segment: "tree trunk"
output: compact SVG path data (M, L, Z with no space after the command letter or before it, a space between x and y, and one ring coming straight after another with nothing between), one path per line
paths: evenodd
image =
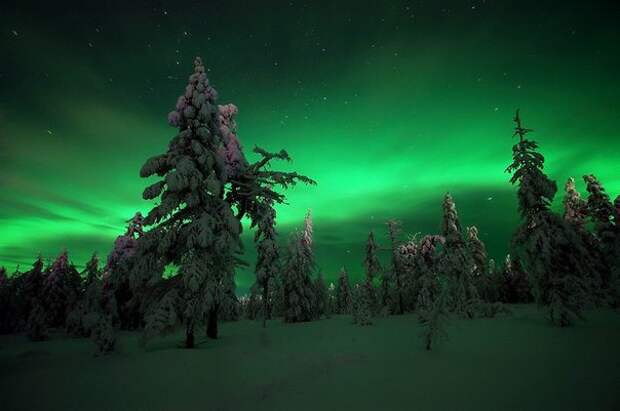
M207 328L206 333L208 338L214 339L218 339L218 308L219 308L218 304L214 304L214 305L210 310L208 315L207 324Z
M194 348L194 338L193 323L189 322L188 323L186 327L186 333L185 348Z

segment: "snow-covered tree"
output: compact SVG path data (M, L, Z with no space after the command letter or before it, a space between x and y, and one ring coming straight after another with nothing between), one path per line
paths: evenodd
M450 301L449 305L459 316L467 318L474 318L476 307L479 297L477 290L472 280L472 268L475 264L472 259L463 236L455 203L451 195L447 193L444 198L443 207L442 234L445 241L441 257L441 273L447 276L449 284Z
M313 316L314 293L313 286L310 275L313 269L313 261L309 258L308 247L309 246L307 233L293 232L289 240L287 260L285 265L284 280L284 320L287 322L302 322L312 320Z
M439 290L439 286L436 259L437 261L436 250L438 245L446 243L444 237L437 235L426 235L420 241L418 247L418 252L416 260L416 270L418 273L416 289L416 309L422 311L431 309L437 297Z
M377 294L375 290L375 280L381 272L381 267L378 256L379 247L375 240L374 233L371 231L368 236L366 247L365 259L363 263L366 274L366 279L364 285L365 290L368 294L368 298L371 304L372 312L377 312L378 304Z
M216 106L217 93L209 83L202 60L197 57L194 62L194 71L184 92L179 98L175 110L168 115L169 124L179 130L165 153L151 158L143 165L140 174L144 178L155 176L160 178L144 190L143 197L148 200L160 198L159 204L152 209L144 220L144 225L150 228L140 240L140 254L135 271L136 282L150 286L162 280L163 268L168 264L177 265L182 280L180 296L183 300L181 316L186 328L186 348L194 347L194 329L202 320L207 322L207 336L217 338L218 314L225 298L229 298L234 286L234 270L241 262L238 256L241 250L241 218L247 214L253 222L261 219L259 204L271 202L284 203L284 195L273 190L276 185L285 188L299 181L314 184L311 179L297 174L267 170L272 159L291 160L286 152L270 153L257 147L253 150L263 158L250 165L244 156L236 134L235 116L238 110L234 105Z
M577 191L574 177L570 177L565 184L565 196L563 201L564 209L564 219L575 225L577 229L582 230L585 228L587 213L587 201L582 199L580 193Z
M263 327L266 327L266 320L271 318L272 305L272 298L269 286L272 284L279 271L279 252L275 229L275 218L276 214L271 202L258 204L261 209L258 214L262 217L256 222L257 228L254 240L256 244L257 254L256 271L256 283L260 287L263 306L262 310L263 318Z
M345 267L342 267L340 271L338 281L336 287L336 309L337 313L342 314L350 314L352 309L352 296L350 284L347 271Z
M554 322L562 326L567 325L568 313L578 316L581 310L585 306L587 291L583 280L592 264L587 248L575 229L562 218L550 211L550 205L557 191L557 186L543 171L545 158L537 151L538 147L536 142L525 138L532 130L523 127L518 109L514 119L516 124L515 133L521 141L513 146L513 161L506 171L512 173L511 184L519 184L518 193L519 207L522 223L513 237L513 246L515 253L531 280L534 295L540 305L550 307L551 317Z
M83 337L88 337L91 331L88 324L88 317L99 303L101 290L101 277L99 267L99 260L97 255L93 254L91 258L87 263L85 268L81 275L84 281L80 290L79 298L75 305L71 307L67 316L66 325L67 332L71 335Z
M324 279L323 272L320 270L314 282L314 294L315 298L314 305L314 317L318 319L324 316L329 318L329 298L328 289Z
M596 237L596 246L602 260L602 266L600 275L603 289L609 289L612 273L620 261L619 231L618 226L619 222L614 218L616 210L604 188L597 178L593 175L585 175L583 178L586 183L588 192L587 207L587 214L590 220L594 225L594 233Z
M47 270L42 290L42 297L43 306L47 314L50 327L64 327L69 310L77 303L81 286L81 278L74 266L69 260L67 251L65 249Z

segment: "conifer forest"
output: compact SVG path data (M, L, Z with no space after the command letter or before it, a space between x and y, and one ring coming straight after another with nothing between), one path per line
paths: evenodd
M215 1L63 2L7 1L0 8L0 407L7 410L620 410L620 42L620 5L613 2L473 0L419 1L247 2Z

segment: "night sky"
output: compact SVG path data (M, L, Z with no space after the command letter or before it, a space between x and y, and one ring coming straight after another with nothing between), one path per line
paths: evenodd
M82 266L94 250L104 257L134 211L147 212L151 205L140 196L148 181L139 178L139 169L146 158L164 152L175 131L165 120L186 84L194 56L202 56L222 104L232 102L240 108L237 121L240 140L251 162L257 158L249 151L256 144L274 152L284 147L295 161L277 167L304 173L319 182L317 187L300 186L288 192L290 205L277 208L281 240L301 223L308 207L314 214L317 263L332 280L343 263L354 277L361 276L364 242L372 228L382 246L386 246L385 221L390 218L402 219L406 233L434 233L440 229L442 195L449 190L455 199L463 225L476 224L493 257L504 256L517 221L515 192L504 169L510 163L514 109L520 106L526 126L532 127L546 159L546 170L561 188L568 176L579 176L594 172L613 196L620 194L620 59L619 6L597 1L433 1L369 2L357 0L328 2L316 1L267 2L207 1L112 2L40 3L2 1L0 14L0 266L28 268L38 253L51 259L66 246L75 265ZM239 289L244 290L253 279L248 269L238 276ZM250 232L246 229L247 261L254 265Z

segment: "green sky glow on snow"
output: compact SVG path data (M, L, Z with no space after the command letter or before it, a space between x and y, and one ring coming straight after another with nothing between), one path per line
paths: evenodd
M308 207L314 214L317 263L331 279L344 263L355 276L361 275L362 252L368 231L373 229L383 246L387 218L402 219L406 233L427 233L439 230L442 195L449 190L455 197L463 225L477 224L492 256L504 255L517 220L514 192L503 169L510 163L513 110L518 106L547 160L546 170L561 188L567 178L595 172L613 197L620 193L619 61L617 45L620 37L611 17L618 11L602 2L534 2L482 1L392 2L386 6L354 1L330 6L289 2L264 6L216 2L179 8L167 2L125 9L109 5L42 8L0 5L0 171L0 265L28 267L39 252L51 259L65 246L76 264L81 266L94 250L105 258L113 241L136 210L148 211L150 205L140 197L147 182L137 176L144 159L164 151L175 130L167 125L166 116L185 87L194 55L202 55L221 103L234 102L239 107L238 124L240 139L247 152L256 144L270 150L287 149L295 161L276 167L296 170L315 179L319 186L290 189L288 206L278 207L278 227L283 237L301 223ZM242 289L252 281L248 270L237 278ZM254 264L250 242L246 259Z

